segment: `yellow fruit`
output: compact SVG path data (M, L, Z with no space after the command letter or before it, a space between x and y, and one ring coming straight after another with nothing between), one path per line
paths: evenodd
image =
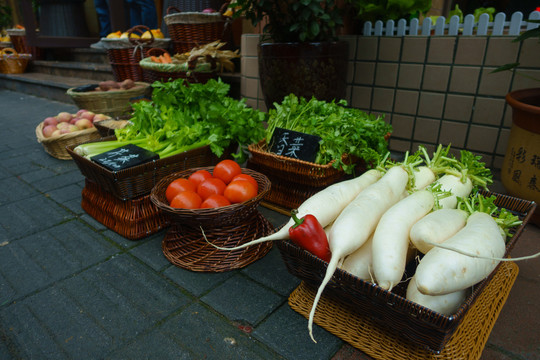
M117 32L113 32L107 35L106 38L119 38L121 34L121 31L115 31Z
M233 12L230 8L226 10L223 14L223 16L230 17L234 16L233 15Z
M143 39L147 39L151 38L151 36L150 32L153 34L154 38L163 39L164 37L164 35L160 29L152 29L152 30L144 32L141 37Z
M136 39L140 38L139 35L135 34L136 33L131 33L131 37L130 34L127 32L125 32L120 35L120 38L131 38Z

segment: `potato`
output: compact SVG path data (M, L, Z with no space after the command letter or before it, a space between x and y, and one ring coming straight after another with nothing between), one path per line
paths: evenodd
M120 83L120 87L123 89L129 89L134 87L135 85L134 81L130 79L126 79Z

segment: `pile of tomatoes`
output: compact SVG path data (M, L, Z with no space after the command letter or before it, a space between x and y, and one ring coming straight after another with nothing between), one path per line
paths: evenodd
M209 208L215 208L243 202L255 197L258 192L258 184L255 178L247 174L243 174L240 165L232 160L223 160L216 165L211 173L206 170L198 170L193 173L187 178L180 178L176 179L169 184L165 194L170 206L174 208L192 209Z

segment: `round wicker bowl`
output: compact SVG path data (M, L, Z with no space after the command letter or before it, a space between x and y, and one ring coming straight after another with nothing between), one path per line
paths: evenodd
M36 128L35 131L36 137L39 143L41 143L47 153L58 159L65 160L73 160L66 148L67 146L78 145L83 143L100 139L101 136L95 127L57 136L46 138L43 135L43 129L44 125L42 121Z
M136 86L130 89L124 90L97 91L83 92L77 92L72 88L68 89L67 93L79 108L89 110L95 113L101 113L113 117L117 117L128 114L132 111L131 102L139 99L145 96L149 90L150 84L143 82L135 82Z
M170 207L166 198L165 193L168 185L174 180L180 178L187 178L193 173L198 170L204 169L212 173L214 167L198 167L171 174L161 179L153 188L150 195L151 201L170 218L171 224L176 224L199 229L199 225L207 229L221 228L234 226L250 219L257 215L257 207L264 197L270 190L271 184L269 180L265 175L249 169L243 168L242 172L252 176L257 180L259 187L259 191L256 197L242 203L234 204L218 208L202 209L181 209Z

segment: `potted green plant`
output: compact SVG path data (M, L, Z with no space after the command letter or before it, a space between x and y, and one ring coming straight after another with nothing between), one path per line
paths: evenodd
M501 172L501 181L507 192L511 195L540 203L540 87L512 90L506 96L506 101L512 110L512 124L510 134ZM519 63L510 63L497 68L492 72L507 71L514 71L516 75L528 77L536 81L540 80L519 71ZM521 42L531 38L538 38L540 43L540 26L525 32L512 41ZM531 221L540 225L540 212L536 212ZM540 20L529 20L529 22L540 23Z
M291 93L307 98L313 97L327 101L343 99L346 94L348 43L344 41L339 41L336 34L337 30L342 24L342 9L335 0L324 1L313 0L236 0L236 17L243 16L255 26L263 25L263 35L258 49L259 55L259 73L261 85L267 107L271 108L275 102L281 102L283 98Z
M345 2L350 4L355 12L356 17L363 22L364 21L375 21L380 20L384 21L389 20L397 20L403 18L407 19L411 17L417 17L422 13L427 13L431 8L432 4L432 0L381 0L377 1L371 0L345 0Z

